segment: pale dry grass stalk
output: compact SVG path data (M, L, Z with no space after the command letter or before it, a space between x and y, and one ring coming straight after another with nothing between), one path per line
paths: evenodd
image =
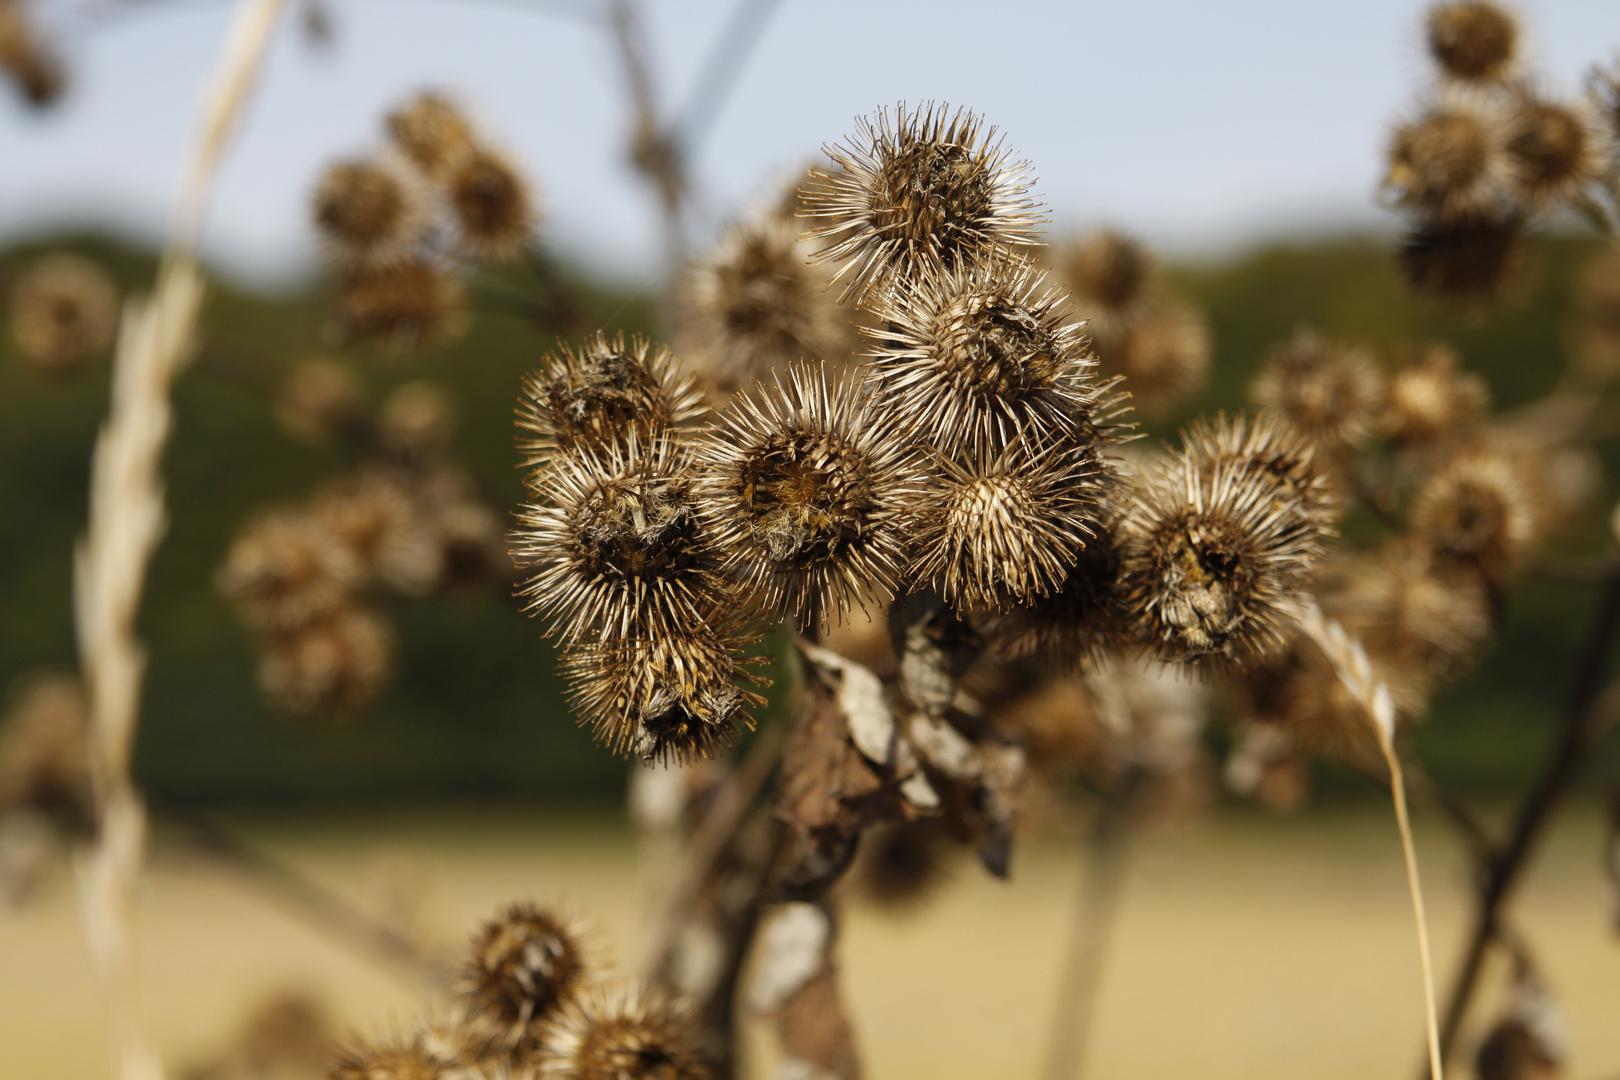
M1389 771L1393 805L1402 842L1410 895L1415 918L1425 997L1426 1027L1431 1078L1444 1080L1431 951L1423 896L1407 804L1404 773L1394 745L1395 706L1388 686L1376 676L1362 643L1350 637L1338 621L1326 618L1313 600L1299 612L1299 624L1335 669L1341 681L1364 708Z
M210 189L221 156L261 62L283 0L241 0L216 75L203 96L203 114L153 295L126 305L114 359L110 413L97 440L92 461L88 530L76 553L75 610L80 657L89 696L92 770L97 818L95 837L77 856L81 913L88 950L104 986L116 1075L126 1080L161 1080L162 1066L140 1029L138 980L131 950L130 906L143 854L148 817L129 770L146 657L134 631L146 570L166 525L159 468L172 423L170 387L189 359L204 292L203 276L193 257Z

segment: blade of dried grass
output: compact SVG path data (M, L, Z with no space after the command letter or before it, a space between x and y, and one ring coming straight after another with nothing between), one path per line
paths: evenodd
M1299 612L1298 623L1334 667L1341 681L1363 706L1389 771L1392 799L1403 848L1408 884L1416 925L1425 999L1426 1027L1431 1074L1434 1080L1443 1080L1443 1074L1431 949L1423 894L1408 810L1403 769L1394 745L1395 709L1388 686L1378 678L1362 645L1350 637L1341 624L1325 617L1313 600Z
M126 305L114 359L111 408L92 455L88 530L76 553L74 602L79 651L90 700L90 753L97 817L95 837L76 857L81 914L87 946L104 987L116 1074L126 1080L162 1080L162 1065L140 1030L138 980L131 950L130 905L144 850L148 816L129 771L146 655L134 632L147 566L166 525L159 468L172 423L169 388L192 355L194 333L204 294L204 279L193 257L211 183L285 0L241 0L216 76L204 94L202 123L190 157L172 229L152 297Z

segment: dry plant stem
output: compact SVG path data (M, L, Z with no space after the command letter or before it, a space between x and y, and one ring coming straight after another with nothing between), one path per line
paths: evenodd
M240 5L215 77L203 99L203 116L186 172L168 246L151 299L131 301L125 309L114 359L111 412L96 442L92 463L88 531L76 554L74 603L80 658L89 697L90 762L96 813L95 837L76 857L82 918L89 953L105 991L115 1074L126 1080L159 1080L162 1066L143 1036L138 1016L139 987L131 949L130 906L143 855L147 826L146 811L129 771L146 656L134 633L146 568L165 527L159 466L172 422L169 387L190 358L205 285L193 257L214 173L285 0L246 0Z
M237 881L334 940L406 972L423 988L446 993L454 982L454 970L418 949L411 941L308 878L207 821L189 815L170 812L159 815L181 828L180 834L196 853L205 857L216 867L233 875Z
M1363 646L1349 637L1339 623L1326 619L1313 600L1300 613L1299 624L1333 666L1341 680L1362 705L1389 771L1392 799L1403 848L1409 890L1415 918L1423 980L1429 1065L1434 1080L1443 1080L1442 1053L1437 1018L1432 960L1424 900L1408 812L1403 771L1394 745L1395 709L1388 687L1375 676Z
M1476 897L1473 929L1448 997L1439 1033L1442 1052L1452 1049L1480 975L1488 947L1500 932L1502 907L1521 874L1553 810L1570 789L1588 755L1595 747L1602 728L1599 704L1605 673L1620 627L1620 560L1611 564L1598 607L1579 658L1557 748L1515 814L1509 838L1498 848Z
M677 148L670 136L659 123L656 98L639 13L630 0L613 0L608 17L614 44L619 54L631 100L633 130L631 150L634 163L657 187L664 226L667 263L671 270L683 264L685 256L685 238L681 214L686 185Z
M1082 879L1076 895L1069 947L1056 1003L1045 1071L1046 1080L1078 1080L1083 1077L1104 963L1123 886L1131 820L1145 776L1140 769L1131 768L1107 796L1085 838Z

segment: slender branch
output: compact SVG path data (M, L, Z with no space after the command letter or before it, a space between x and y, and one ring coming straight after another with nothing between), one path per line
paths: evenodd
M676 142L684 153L690 154L707 135L737 80L782 0L738 0L706 61L685 104L672 127Z
M1553 810L1568 792L1602 729L1600 701L1606 670L1620 627L1620 559L1611 564L1600 600L1578 661L1564 715L1558 746L1517 811L1507 840L1500 847L1475 900L1474 925L1449 993L1440 1032L1441 1052L1448 1053L1454 1044L1481 973L1488 947L1499 934L1501 909L1523 871Z

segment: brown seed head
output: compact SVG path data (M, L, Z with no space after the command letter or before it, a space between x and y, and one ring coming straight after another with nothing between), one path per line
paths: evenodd
M246 1016L237 1032L231 1055L241 1073L247 1077L270 1079L283 1076L314 1076L332 1054L333 1035L327 1010L319 1000L300 990L280 990L260 1000ZM227 1075L239 1075L228 1070Z
M706 411L702 395L668 350L637 337L597 335L577 352L565 344L542 359L542 369L525 377L518 412L518 427L537 437L519 441L528 465L542 464L558 454L626 449L632 437L647 446Z
M387 266L355 272L342 282L337 295L341 330L347 338L376 340L390 349L401 350L438 343L462 332L465 300L459 280L443 268L426 260L413 257Z
M0 71L10 76L28 104L36 108L42 108L58 101L67 87L66 71L60 58L40 36L29 15L27 6L14 0L4 0L0 5Z
M681 296L682 338L700 360L708 381L724 392L804 359L842 365L855 344L846 316L823 288L823 275L809 267L807 247L798 243L798 223L787 213L774 209L730 228L716 249L687 272Z
M1546 517L1532 463L1521 454L1513 456L1480 446L1460 452L1431 475L1414 499L1409 523L1413 533L1439 556L1474 568L1498 585L1518 568L1545 532Z
M461 1041L454 1032L420 1025L408 1032L371 1040L351 1036L340 1043L327 1068L325 1080L459 1080L468 1075Z
M369 410L360 381L352 369L341 361L317 357L299 361L294 365L278 390L275 406L276 417L288 432L303 440L314 441L360 434L365 429Z
M405 257L428 224L428 206L420 185L408 170L390 158L341 161L328 167L318 182L312 201L313 220L333 259L348 266L375 266Z
M220 590L236 604L244 620L254 628L274 633L291 633L346 606L363 579L363 567L350 549L336 538L325 524L299 512L277 511L258 518L238 534L217 577Z
M1094 314L1123 312L1147 297L1153 289L1156 268L1150 255L1139 241L1122 233L1111 230L1100 230L1082 237L1065 251L1059 252L1053 260L1078 312L1089 318Z
M1339 619L1362 642L1372 656L1427 683L1456 676L1467 668L1494 628L1493 600L1488 584L1479 573L1437 557L1424 544L1403 538L1389 541L1375 553L1355 559L1343 570L1343 586L1321 600L1325 610Z
M1369 435L1381 409L1385 391L1382 373L1364 350L1331 342L1309 328L1301 328L1286 342L1272 348L1250 390L1252 400L1278 412L1329 455L1361 444Z
M540 1025L553 1017L582 991L590 972L582 924L568 914L529 903L515 903L482 925L471 941L457 987L469 1026L506 1053L527 1053L536 1049Z
M1110 386L1094 379L1095 360L1079 327L1065 323L1062 297L1043 285L1043 278L1028 264L1017 260L984 262L949 271L921 270L916 278L885 292L876 308L885 326L861 330L870 338L870 379L884 406L905 427L947 450L962 446L1000 448L1023 430L1041 438L1067 439L1088 449L1104 432L1116 404L1108 394Z
M970 112L929 104L910 112L902 103L892 115L882 108L873 117L857 119L857 135L844 144L824 147L833 168L812 168L801 191L803 214L812 224L806 235L828 242L813 260L843 262L833 279L850 275L840 299L863 298L890 274L908 279L926 267L961 270L987 258L1038 243L1033 228L1043 220L1029 190L1028 163L1012 162L1010 151Z
M382 444L395 453L408 459L427 460L442 454L448 447L455 429L455 404L449 392L443 387L423 380L403 383L388 394L379 412L376 432Z
M1530 209L1547 208L1576 196L1607 173L1612 159L1614 143L1582 103L1556 101L1544 98L1526 97L1517 103L1511 123L1511 136L1506 146L1516 166L1515 177L1520 198Z
M804 626L840 621L863 596L891 597L905 557L899 514L913 483L911 454L880 419L871 402L847 379L829 386L823 369L795 363L771 390L755 383L755 393L736 397L699 449L704 511L713 524L716 546L729 553L727 569L740 575L746 589L758 591L767 605Z
M542 1076L577 1080L709 1080L711 1069L698 1051L695 1033L687 1011L672 1004L656 990L634 984L592 992L569 1008L545 1031Z
M1509 151L1511 120L1486 96L1454 92L1429 105L1418 117L1395 127L1386 152L1387 169L1383 185L1395 204L1444 221L1471 214L1492 212L1506 205L1515 194L1514 186L1518 178L1518 161Z
M314 500L311 513L323 528L348 548L365 572L405 595L424 595L438 582L442 569L440 538L409 489L399 478L372 469L328 485Z
M395 146L428 176L441 176L473 149L474 138L471 126L458 106L447 96L432 90L417 95L388 115L386 122L387 131Z
M739 630L733 613L714 611L702 623L650 637L633 637L574 647L565 656L563 667L571 682L570 696L581 721L591 725L596 741L617 754L665 764L684 764L714 756L732 744L742 727L754 727L748 710L764 702L758 695L740 688L739 682L760 682L744 668L762 663L763 657L741 655L757 638Z
M62 376L77 370L92 355L111 346L118 321L118 294L112 282L96 264L74 255L58 254L39 259L17 282L10 297L10 333L20 356L38 371L49 376Z
M1521 35L1515 19L1502 7L1487 0L1453 0L1432 6L1427 17L1427 34L1429 51L1446 76L1463 82L1480 83L1501 81L1511 73L1517 61Z
M1224 413L1195 420L1183 433L1184 448L1194 461L1209 474L1224 465L1273 488L1273 503L1303 515L1316 528L1331 531L1340 519L1340 498L1331 477L1322 471L1319 448L1278 413L1262 412L1252 421L1240 414L1229 419Z
M924 818L870 829L862 836L857 858L851 874L851 883L860 897L873 907L892 915L912 915L930 900L949 879L950 836L939 818Z
M446 193L457 227L460 246L472 258L486 262L508 261L521 253L532 237L538 214L531 185L507 154L487 147L481 147L461 156L445 174Z
M696 626L736 600L720 571L721 553L701 515L695 480L686 452L664 437L644 449L633 435L626 452L614 448L600 455L583 453L559 457L530 480L540 504L521 507L511 550L516 564L536 571L519 590L549 621L549 632L571 643L602 635L611 641L657 636Z
M1445 306L1468 310L1483 307L1498 299L1521 274L1523 262L1523 219L1515 210L1461 215L1447 222L1425 217L1404 238L1399 255L1409 286L1416 293Z
M261 688L273 700L291 712L302 714L321 713L354 714L371 704L392 676L396 637L390 624L376 612L353 604L268 641L258 671Z
M1461 370L1458 355L1446 345L1433 343L1420 348L1392 375L1380 427L1390 438L1406 446L1429 447L1468 433L1484 419L1489 407L1489 388L1478 374Z
M87 732L87 707L83 689L72 676L47 676L35 680L17 698L0 733L0 811L25 807L66 816L69 821L87 824L91 816L92 799Z
M1099 372L1104 380L1117 376L1134 409L1146 415L1161 416L1200 391L1208 380L1211 348L1208 326L1201 313L1190 305L1170 298L1163 298L1142 307L1136 320L1112 328L1106 335L1088 324L1099 361Z

